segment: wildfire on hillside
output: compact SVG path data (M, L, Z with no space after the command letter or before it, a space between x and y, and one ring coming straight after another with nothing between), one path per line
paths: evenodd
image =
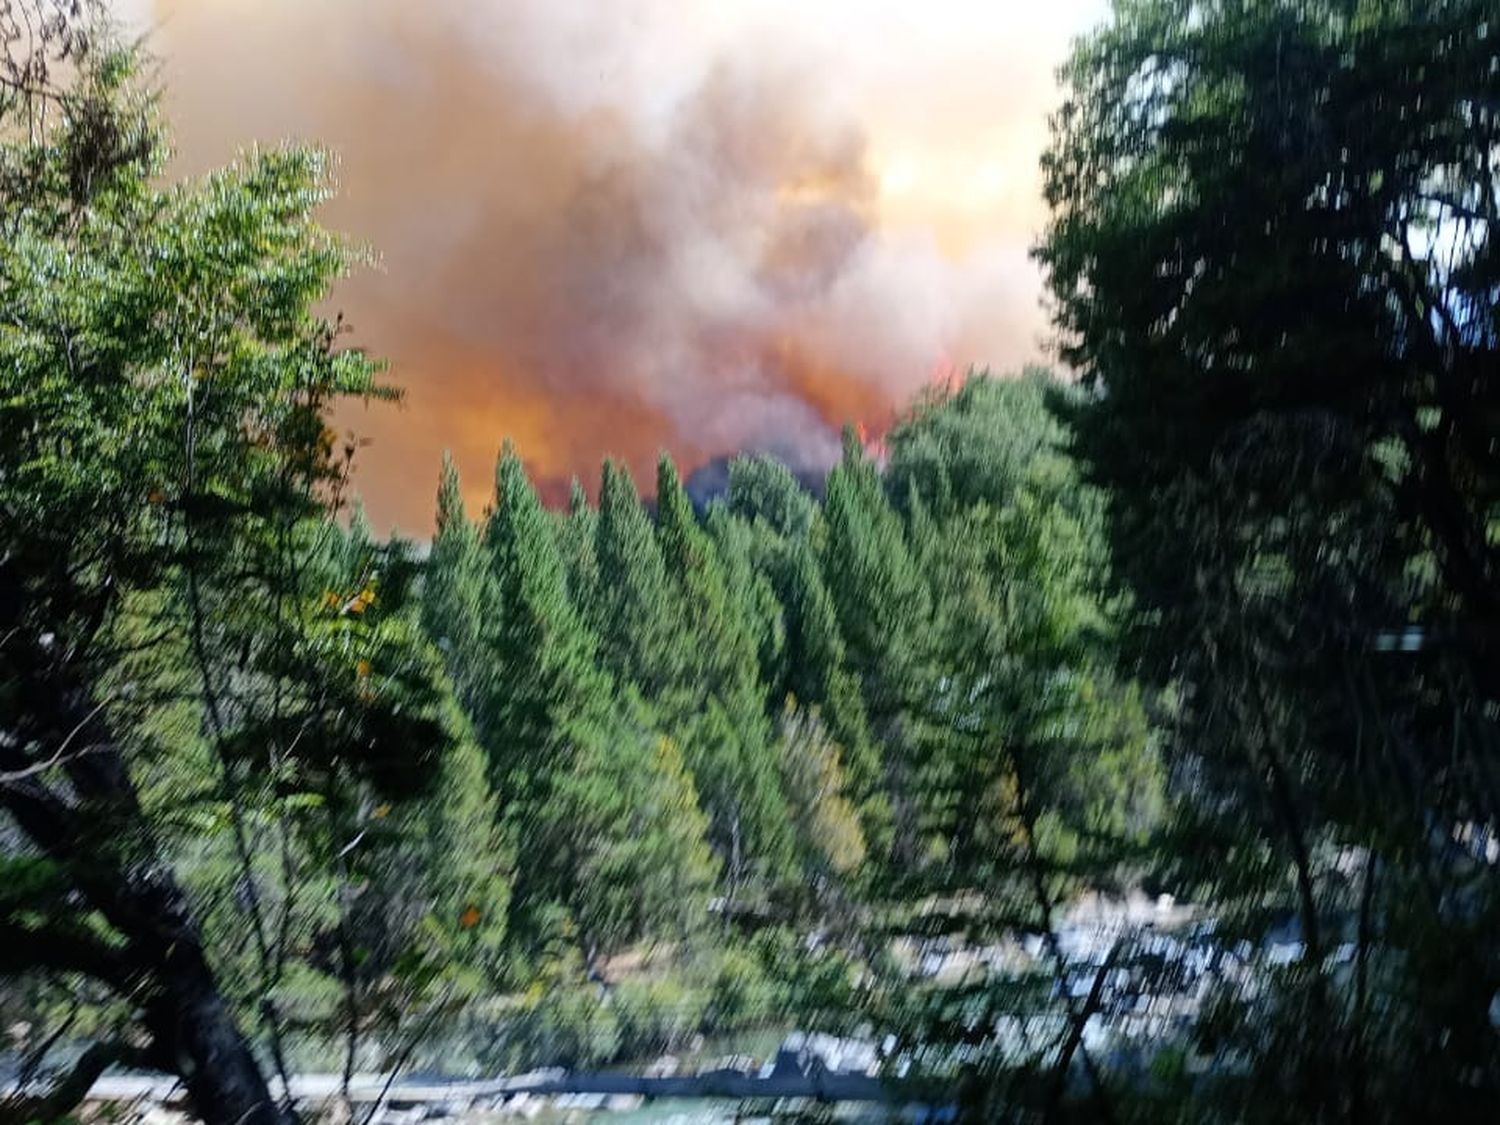
M573 475L593 488L603 456L619 457L648 489L658 451L670 449L685 473L734 450L770 450L807 472L837 457L840 425L857 419L877 441L941 356L1009 365L1034 355L1040 320L1012 291L1035 284L1024 250L1035 223L954 249L948 236L958 222L935 194L922 220L920 160L905 156L895 177L877 129L882 111L828 57L744 28L714 40L711 15L658 0L631 0L610 17L572 15L542 3L486 4L441 0L423 6L343 0L316 5L270 0L249 10L228 0L157 0L156 13L184 172L222 160L222 137L318 139L336 153L339 193L325 211L329 224L372 246L380 265L351 276L335 293L360 345L390 358L406 404L347 409L339 420L376 446L356 484L377 501L376 522L426 529L440 451L453 450L475 505L482 506L501 439L512 437L551 500L561 500Z

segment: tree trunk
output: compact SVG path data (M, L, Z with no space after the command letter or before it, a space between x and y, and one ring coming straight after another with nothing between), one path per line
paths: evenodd
M273 1099L253 1053L217 985L186 895L166 862L109 725L82 687L63 676L37 675L24 680L29 731L0 741L0 766L25 765L18 749L34 739L42 745L64 745L69 738L85 749L55 761L72 789L45 783L43 773L14 774L0 785L0 803L39 850L54 859L89 905L103 915L125 946L97 964L80 963L77 970L97 976L140 1005L151 1043L145 1054L153 1064L182 1078L197 1113L207 1125L284 1125L295 1117Z
M147 1012L147 1024L160 1049L174 1060L174 1071L182 1077L197 1115L208 1125L284 1125L294 1119L272 1097L258 1063L225 1002L197 945L169 951L160 995Z

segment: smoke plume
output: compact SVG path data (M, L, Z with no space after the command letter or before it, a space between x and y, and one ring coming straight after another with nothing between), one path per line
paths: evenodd
M554 499L575 472L591 483L603 455L620 456L644 482L661 447L690 469L730 450L771 449L805 469L833 460L840 423L859 420L876 431L931 373L974 362L1008 366L1036 355L1043 323L1026 246L1040 221L1034 168L1056 59L1079 13L1061 23L965 28L966 7L932 17L954 24L946 38L879 5L694 5L656 0L574 5L540 0L320 0L159 0L148 17L185 172L203 170L252 140L315 139L337 154L340 192L325 219L377 251L381 264L344 282L334 296L360 343L389 358L409 397L403 406L347 410L340 423L374 439L357 482L379 523L426 530L441 449L454 450L473 498L482 503L495 450L509 434Z

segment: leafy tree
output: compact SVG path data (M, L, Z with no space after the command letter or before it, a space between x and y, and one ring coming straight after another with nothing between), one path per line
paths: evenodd
M297 877L284 879L302 904L300 913L314 912L309 935L298 934L291 894L283 905L284 926L307 942L306 968L336 981L338 992L320 1013L307 1001L325 990L307 973L289 975L288 1002L300 1004L302 1026L322 1026L329 1041L344 1040L343 1097L369 1035L406 1042L408 1052L439 1015L485 992L499 967L509 896L509 871L483 755L451 695L437 705L449 746L423 799L392 804L370 787L337 776L326 778L308 819L281 862L302 867ZM356 502L345 534L332 536L330 571L364 590L378 585L379 595L360 613L361 624L418 646L419 617L412 598L418 572L410 545L397 540L377 544ZM368 651L356 656L356 673L372 691L376 677L390 674L389 662ZM296 886L323 879L331 890Z
M396 623L362 619L378 590L325 591L317 562L348 455L323 420L330 405L345 395L384 396L373 362L337 345L337 328L309 310L354 258L311 219L326 194L321 156L301 148L260 152L198 182L161 184L164 143L152 103L135 82L136 57L104 39L81 59L67 87L47 90L58 110L11 128L35 101L0 97L0 221L8 232L0 252L0 626L0 805L25 842L5 863L30 875L0 910L6 972L37 970L87 976L113 992L130 1019L129 1037L88 1052L64 1089L78 1092L109 1061L130 1061L180 1074L199 1114L211 1122L284 1120L220 984L218 951L206 943L197 906L175 873L165 833L138 788L151 756L177 760L203 783L198 798L219 811L243 878L243 907L262 986L274 987L280 954L275 921L259 891L251 829L332 784L360 784L393 797L415 793L429 782L447 744L441 678L421 640ZM279 1063L280 1015L269 998L256 1013ZM177 721L139 725L155 689ZM136 679L110 678L128 657L138 661Z
M1255 1079L1287 1088L1299 1119L1401 1120L1417 1113L1478 1120L1500 1082L1485 1010L1500 968L1484 935L1498 909L1492 881L1474 881L1475 855L1447 844L1496 819L1495 792L1483 764L1494 756L1496 572L1495 361L1496 49L1491 5L1458 3L1248 5L1187 2L1118 4L1111 24L1080 44L1065 72L1068 91L1044 166L1054 218L1039 252L1054 294L1065 354L1092 393L1077 408L1079 447L1092 477L1109 488L1113 555L1139 606L1131 651L1147 676L1172 690L1176 773L1190 780L1170 865L1254 936L1264 932L1266 904L1294 913L1307 954L1297 971L1279 974L1271 1003L1230 996L1215 1031L1255 1058ZM1341 939L1353 949L1354 972L1336 972L1328 959ZM1227 1103L1226 1116L1251 1116L1249 1095Z

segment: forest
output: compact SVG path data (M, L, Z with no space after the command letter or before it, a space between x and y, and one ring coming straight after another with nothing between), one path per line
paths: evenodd
M280 1125L307 1117L283 1092L292 1073L638 1064L698 1040L797 1027L876 1042L890 1083L980 1122L1493 1121L1500 1085L1500 252L1500 12L1484 0L1120 0L1066 62L1043 169L1050 218L1033 251L1046 279L1057 349L1054 368L971 373L921 392L877 441L846 428L840 460L816 481L767 454L735 456L722 491L691 495L668 452L648 482L608 459L555 510L501 432L488 503L469 511L454 463L434 464L431 540L377 536L350 479L366 448L331 421L340 401L400 398L383 363L352 344L328 297L368 256L318 223L333 187L326 152L260 148L201 178L166 177L170 141L147 59L87 3L5 0L0 7L0 1022L9 1032L2 1121L67 1121L98 1076L118 1068L176 1075L203 1122ZM1088 909L1143 899L1155 921L1097 927L1097 948L1076 947Z

